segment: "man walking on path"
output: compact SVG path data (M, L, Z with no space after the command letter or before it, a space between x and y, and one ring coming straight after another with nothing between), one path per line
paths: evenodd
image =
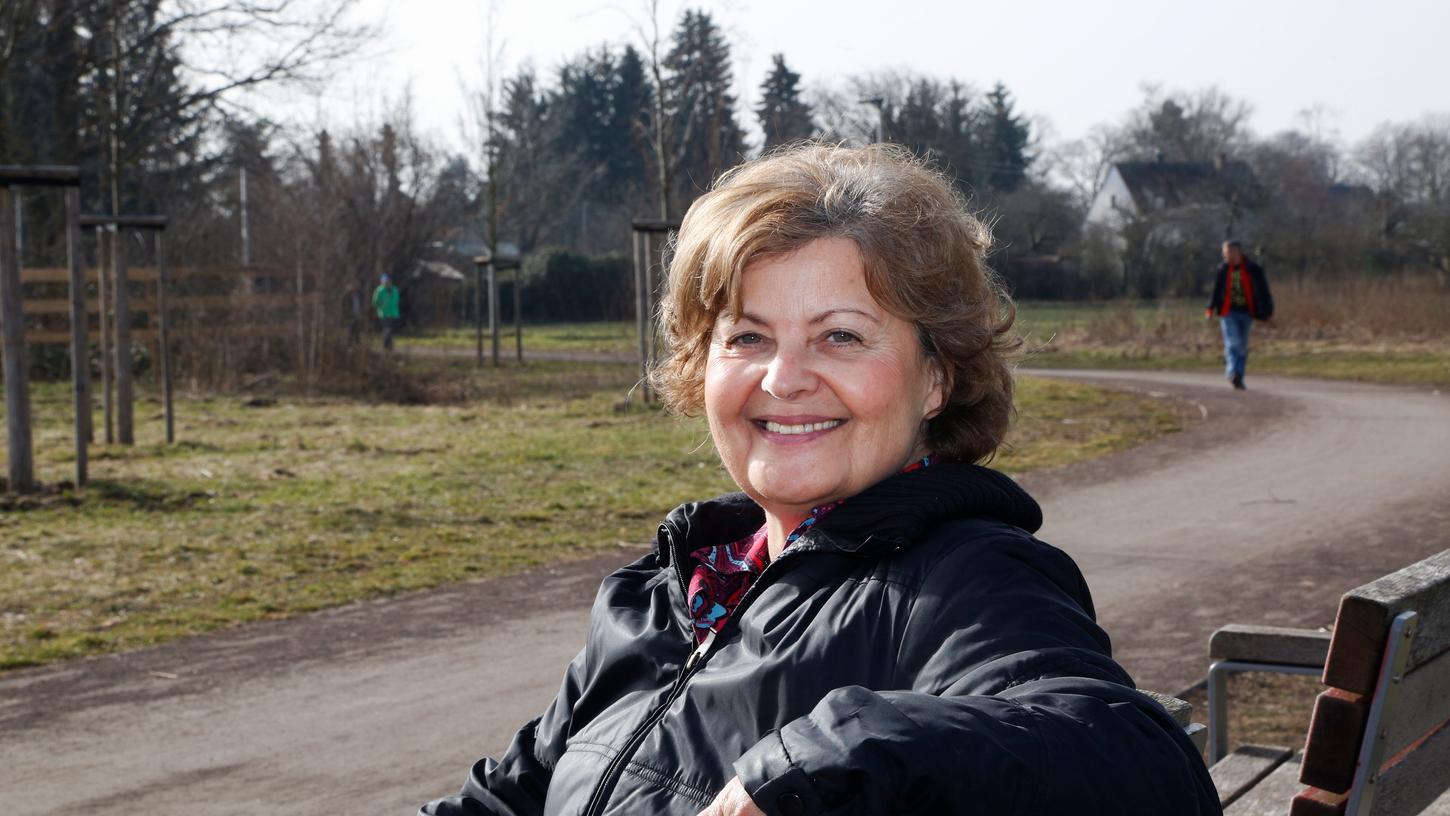
M1223 263L1219 265L1212 294L1206 310L1207 317L1219 316L1224 343L1226 364L1225 372L1235 389L1243 390L1250 330L1253 320L1271 320L1273 313L1273 301L1262 267L1244 255L1240 241L1230 240L1222 245Z
M393 284L389 275L383 274L379 285L374 292L372 301L383 328L383 349L388 350L393 349L393 335L400 318L400 293L398 288Z

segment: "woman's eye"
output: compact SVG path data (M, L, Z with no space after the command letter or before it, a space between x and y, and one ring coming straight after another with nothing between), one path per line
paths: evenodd
M762 338L758 333L750 332L746 332L731 337L727 342L727 346L748 346L755 345L761 342Z
M834 344L849 344L859 342L860 338L852 332L841 330L836 330L829 333L827 337L828 341Z

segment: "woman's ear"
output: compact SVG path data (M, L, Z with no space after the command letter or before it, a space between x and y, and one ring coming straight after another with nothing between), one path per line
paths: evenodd
M940 361L934 357L929 357L927 363L931 371L932 385L928 392L924 408L923 421L931 420L942 412L946 406L952 389L952 383L950 375Z

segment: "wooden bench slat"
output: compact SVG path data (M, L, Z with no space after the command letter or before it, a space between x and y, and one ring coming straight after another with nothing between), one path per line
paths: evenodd
M1258 784L1246 792L1224 811L1225 816L1285 816L1295 795L1301 791L1302 786L1298 781L1300 758L1296 755L1277 767Z
M1212 766L1209 770L1221 803L1225 807L1229 806L1246 791L1256 785L1291 756L1293 752L1286 748L1267 746L1248 745L1242 746Z
M1384 755L1391 758L1420 738L1435 725L1450 719L1450 652L1446 652L1409 673L1401 682L1395 711L1407 716L1392 716L1382 729L1386 732ZM1446 776L1450 778L1450 768L1446 768Z
M1450 647L1450 549L1351 591L1342 598L1323 679L1326 685L1366 695L1373 691L1383 654L1384 644L1394 617L1406 610L1415 610L1421 619L1406 669L1426 663Z
M1381 768L1371 816L1400 816L1404 814L1419 814L1442 794L1450 783L1450 724L1442 723L1437 729L1427 735L1412 750L1389 758Z
M1315 788L1310 788L1300 792L1294 797L1290 810L1290 816L1341 816L1347 812L1348 795L1343 793L1332 793Z
M1423 811L1419 816L1450 816L1450 788Z
M1331 687L1316 697L1303 758L1300 780L1305 784L1334 793L1345 793L1351 785L1370 707L1370 697Z

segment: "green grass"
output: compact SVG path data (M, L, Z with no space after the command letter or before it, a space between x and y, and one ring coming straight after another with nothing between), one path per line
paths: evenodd
M1100 302L1022 301L1017 303L1017 316L1016 327L1032 346L1051 345L1070 331L1099 328L1106 322L1126 323L1136 327L1145 326L1166 316L1182 313L1196 316L1201 313L1201 305L1187 301L1114 301Z
M270 407L245 407L240 397L184 396L177 401L177 445L162 445L159 404L147 392L137 405L136 446L93 446L90 486L82 492L54 488L72 475L71 411L65 383L35 385L37 477L51 488L39 496L3 499L0 529L0 668L10 668L158 643L184 635L553 562L649 541L660 517L677 503L734 489L708 444L704 423L623 404L637 373L630 364L533 363L523 368L476 369L468 362L427 360L408 363L463 398L447 405L370 404L351 400L279 397ZM1020 390L1021 422L997 466L1012 472L1078 461L1176 427L1173 407L1152 399L1073 384L1024 378Z
M1250 375L1265 374L1403 385L1450 386L1450 349L1368 349L1257 343L1251 350L1248 368ZM1026 366L1044 368L1132 369L1222 371L1223 363L1220 353L1208 352L1190 354L1129 348L1097 347L1062 351L1049 350L1034 351L1025 362Z
M594 323L524 325L523 330L523 344L526 356L529 352L570 352L594 354L636 354L638 349L636 327L633 322L600 322ZM400 337L397 342L401 347L436 348L476 348L476 332L472 327L446 329L421 335ZM515 340L512 324L504 324L501 330L501 346L507 352L512 353ZM487 350L490 338L485 330L484 342Z
M1032 302L1019 303L1018 324L1027 339L1027 367L1222 371L1222 343L1217 322L1204 318L1198 302L1171 301L1160 303L1132 303L1067 304ZM1249 373L1425 386L1450 386L1450 337L1366 336L1362 330L1349 337L1336 336L1334 330L1304 330L1297 326L1256 324L1251 337Z

